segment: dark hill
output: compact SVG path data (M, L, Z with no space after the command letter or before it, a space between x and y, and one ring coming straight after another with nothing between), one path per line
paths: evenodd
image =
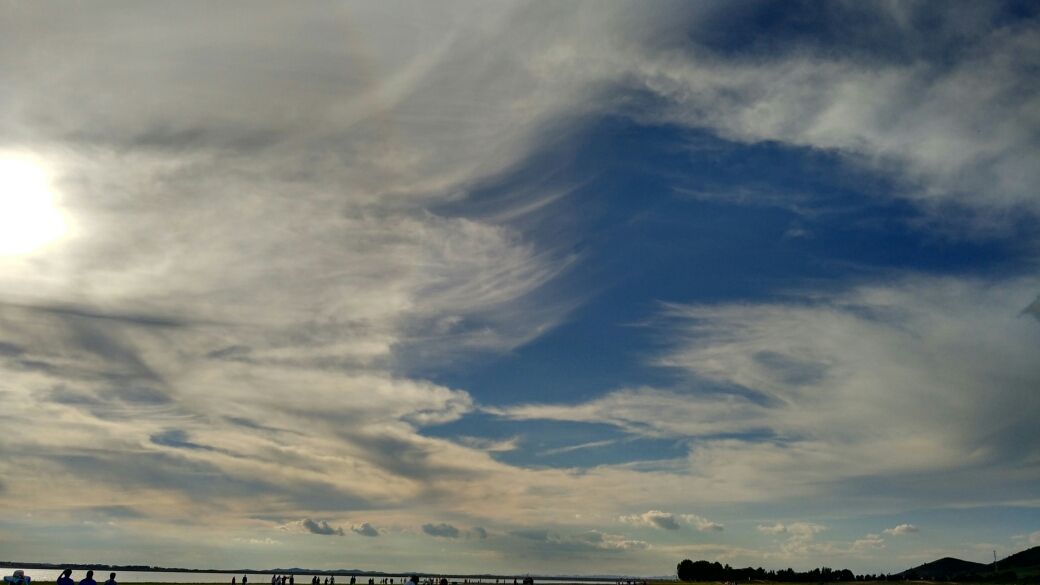
M920 565L902 573L901 576L915 576L922 579L946 579L973 573L992 572L992 566L984 564L972 562L950 557L946 557L938 560Z
M1040 573L1040 545L1012 555L997 562L997 569L1000 571L1013 571L1021 575L1025 574ZM993 569L991 564L988 569Z
M898 576L925 579L949 579L973 574L980 575L994 574L995 568L992 563L986 564L972 562L950 557L946 557L941 559L918 566L903 572ZM998 561L996 571L1003 572L1013 571L1020 576L1040 574L1040 545L1017 553Z

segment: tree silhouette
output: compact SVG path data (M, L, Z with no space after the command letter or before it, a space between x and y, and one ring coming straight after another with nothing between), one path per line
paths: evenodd
M694 581L694 571L693 562L689 559L683 559L677 566L677 576L680 581Z

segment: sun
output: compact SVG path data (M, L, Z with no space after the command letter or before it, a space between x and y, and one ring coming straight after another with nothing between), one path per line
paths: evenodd
M12 256L30 253L57 239L66 231L67 225L64 215L56 205L47 176L42 167L28 160L9 158L0 158L0 256Z

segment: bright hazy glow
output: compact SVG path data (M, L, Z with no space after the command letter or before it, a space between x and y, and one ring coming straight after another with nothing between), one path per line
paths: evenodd
M56 239L64 233L66 225L63 215L55 205L53 196L44 171L37 165L29 161L14 159L0 159L0 256L8 256L28 253Z

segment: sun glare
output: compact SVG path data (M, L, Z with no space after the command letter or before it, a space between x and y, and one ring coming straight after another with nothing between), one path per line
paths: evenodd
M29 253L60 237L66 231L66 222L62 213L57 207L46 174L40 166L29 161L16 159L0 159L0 256L9 256Z

